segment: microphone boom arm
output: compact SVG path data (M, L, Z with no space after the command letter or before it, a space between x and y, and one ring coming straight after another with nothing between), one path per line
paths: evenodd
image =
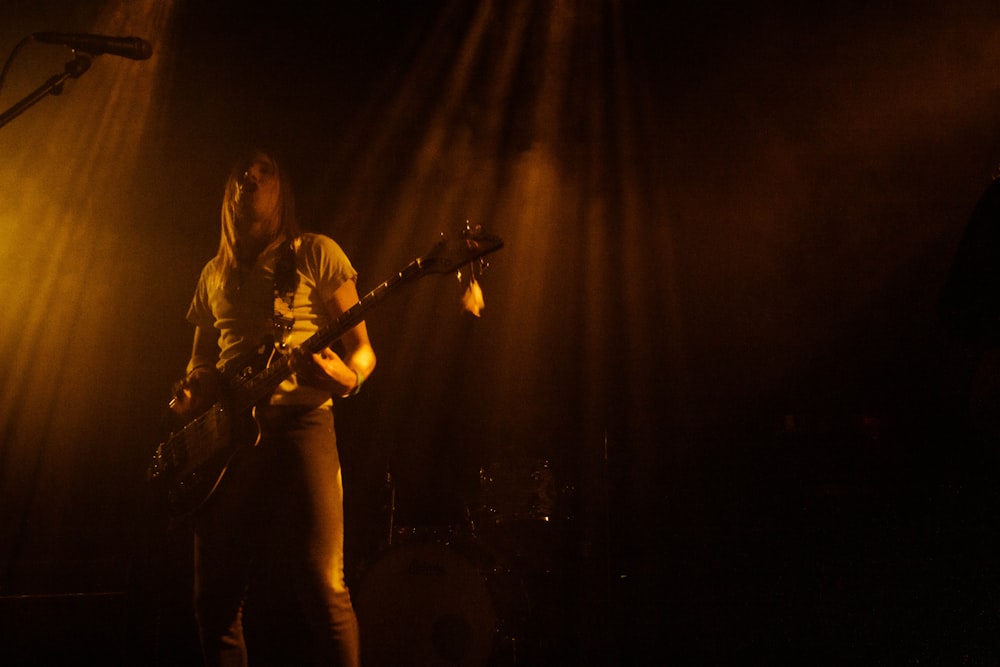
M55 96L61 94L63 86L66 80L72 78L76 79L83 75L90 67L92 60L89 55L77 52L75 58L67 63L63 72L51 77L42 85L2 114L0 114L0 127L4 126L43 98L50 94Z

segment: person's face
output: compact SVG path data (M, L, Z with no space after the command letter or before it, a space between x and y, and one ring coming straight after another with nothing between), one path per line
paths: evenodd
M275 163L268 155L259 152L254 154L242 177L236 202L237 222L237 230L240 236L247 236L256 240L267 240L277 231L280 221L280 184Z

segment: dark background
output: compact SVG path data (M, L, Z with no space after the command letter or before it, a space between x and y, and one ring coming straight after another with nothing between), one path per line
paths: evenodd
M481 279L487 305L480 319L459 311L460 284L451 276L430 276L379 307L367 321L380 363L362 394L336 407L347 491L349 572L357 598L387 557L386 473L394 482L398 550L425 538L490 576L497 613L520 643L521 664L992 664L998 659L998 602L994 564L996 451L990 432L990 318L995 319L995 219L983 209L960 281L944 319L937 305L976 207L1000 164L1000 11L990 2L743 4L596 2L293 3L263 8L234 3L7 3L0 33L8 50L36 30L141 36L155 45L148 62L100 55L86 74L0 130L3 313L0 478L0 623L10 664L69 664L87 654L106 664L183 664L191 658L185 526L172 530L142 480L149 453L162 434L162 406L187 357L191 331L182 319L200 268L216 249L222 184L231 161L247 145L265 141L287 156L307 227L338 239L360 271L364 293L469 220L501 235L506 243ZM62 68L69 51L32 43L18 54L0 96L4 110ZM951 311L970 300L986 303L971 323ZM531 516L540 503L550 512L547 524Z

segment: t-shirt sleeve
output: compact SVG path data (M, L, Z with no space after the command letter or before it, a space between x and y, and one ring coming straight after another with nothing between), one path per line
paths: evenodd
M332 238L319 234L309 234L303 240L303 255L305 267L311 274L317 289L324 299L328 299L342 284L348 281L356 281L358 275L347 256L339 245Z
M212 328L215 324L215 318L210 308L208 283L215 270L211 267L214 263L210 262L203 267L195 291L187 312L186 319L195 326L205 329Z

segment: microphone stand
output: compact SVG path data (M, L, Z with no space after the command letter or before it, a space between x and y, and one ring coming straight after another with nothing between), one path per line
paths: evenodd
M63 89L63 85L67 79L72 78L76 79L83 75L90 67L92 59L89 54L77 53L74 59L66 63L64 71L51 77L45 83L9 109L0 116L0 127L4 126L40 100L50 94L54 96L61 94Z

